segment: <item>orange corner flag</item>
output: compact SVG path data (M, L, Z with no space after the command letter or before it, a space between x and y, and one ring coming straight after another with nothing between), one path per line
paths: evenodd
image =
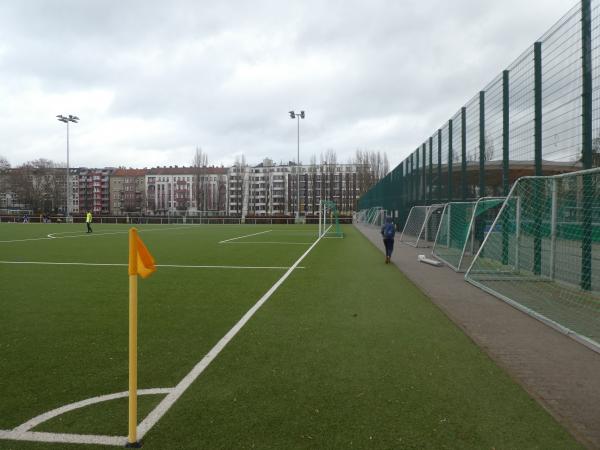
M128 266L129 280L129 385L128 442L127 447L140 447L137 441L137 315L138 317L137 308L138 301L137 294L137 276L139 275L143 278L150 276L156 269L154 259L138 235L136 227L129 230L129 262Z
M131 228L129 231L129 275L139 275L143 278L146 278L156 271L155 260L148 250L139 236L136 228Z

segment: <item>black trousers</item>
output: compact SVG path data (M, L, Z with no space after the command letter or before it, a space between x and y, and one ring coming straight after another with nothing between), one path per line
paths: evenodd
M86 222L87 228L87 232L90 233L92 232L91 224L90 222Z
M385 239L383 240L386 252L386 256L392 257L391 256L393 251L394 243L394 239Z

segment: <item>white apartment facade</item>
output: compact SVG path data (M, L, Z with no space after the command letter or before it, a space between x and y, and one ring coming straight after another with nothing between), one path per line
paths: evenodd
M227 174L225 168L208 167L199 169L188 167L165 167L150 169L145 177L146 191L146 212L156 214L199 214L203 213L224 214L226 207Z
M350 213L354 211L359 193L357 178L358 167L354 164L312 165L297 166L293 164L285 165L275 165L270 159L266 159L260 164L253 167L231 167L228 171L228 211L229 215L252 216L265 216L292 215L296 214L299 197L301 215L318 213L320 199L333 200L338 206L338 210L343 213Z

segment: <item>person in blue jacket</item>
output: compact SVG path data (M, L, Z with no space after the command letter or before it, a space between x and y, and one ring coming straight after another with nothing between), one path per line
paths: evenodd
M391 256L393 251L395 234L395 226L393 222L391 217L386 217L385 223L382 227L381 232L386 253L385 263L388 264L390 261Z

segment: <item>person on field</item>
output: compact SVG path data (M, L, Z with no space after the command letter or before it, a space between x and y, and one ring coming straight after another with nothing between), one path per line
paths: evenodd
M386 255L385 262L387 265L390 261L393 250L395 234L395 227L391 217L386 217L385 222L381 230Z
M86 215L86 221L87 229L87 233L92 233L91 222L92 224L92 214L89 210Z

